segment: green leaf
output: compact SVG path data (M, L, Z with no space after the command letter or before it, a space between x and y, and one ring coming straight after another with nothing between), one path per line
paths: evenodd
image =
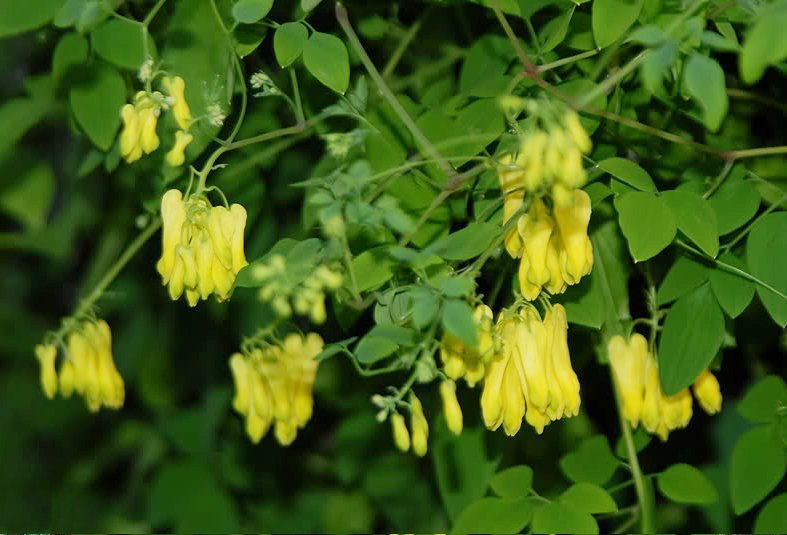
M520 533L531 520L533 513L534 505L532 499L522 498L511 499L492 497L487 497L471 504L459 514L450 532L456 534L488 533L503 534L513 534Z
M617 512L618 506L608 492L599 486L591 483L583 482L574 484L568 489L562 493L558 500L558 502L575 510L590 514L601 514Z
M317 255L322 251L323 243L320 239L313 238L301 241L286 238L277 242L266 254L250 263L238 272L235 282L234 287L259 287L266 283L265 279L261 279L255 276L256 266L267 264L271 257L275 255L280 255L284 257L285 261L287 277L291 284L296 285L303 281L313 270Z
M701 36L701 42L710 48L724 52L740 52L740 47L739 43L717 33L710 31L704 31Z
M388 323L387 323L377 325L369 331L368 335L374 337L379 337L386 338L401 346L411 346L415 345L416 337L416 333L413 329Z
M35 125L52 109L53 103L51 97L34 96L6 100L0 103L0 122L3 126L3 133L0 137L0 156L13 147L29 129Z
M399 347L397 343L387 337L375 336L370 333L363 337L358 343L354 351L354 353L358 361L363 364L372 364L381 360L393 354Z
M126 19L112 19L99 27L91 33L91 42L93 48L99 56L119 67L137 71L146 59L144 38L146 34L142 25ZM153 40L148 36L147 52L151 57L155 57L155 46Z
M504 93L512 77L507 73L512 53L511 45L506 38L494 35L485 35L480 38L468 49L460 71L458 90L460 94L472 97L496 97Z
M62 5L63 0L0 0L0 38L6 37L26 32L40 27L50 22Z
M253 25L238 25L232 33L234 38L235 43L234 48L239 57L245 57L252 53L258 48L265 38L269 29L261 24L255 24Z
M54 198L56 186L55 176L49 164L45 161L37 161L31 158L19 159L20 154L16 154L0 164L4 176L14 178L6 179L7 183L0 187L0 210L16 218L29 230L34 230L43 228Z
M275 30L273 43L274 51L278 62L281 67L286 67L292 64L302 53L308 39L308 29L300 22L290 22L281 25Z
M238 23L249 24L256 23L265 17L269 12L273 5L273 0L238 0L232 8L232 15Z
M719 267L715 267L709 271L710 284L720 305L730 317L735 318L743 312L752 300L755 292L755 284L749 280ZM743 261L731 253L724 253L719 260L744 271L748 270Z
M432 453L437 477L438 488L449 517L454 519L471 504L485 495L491 478L497 469L500 459L489 459L485 443L486 430L481 427L466 429L458 438L451 435L440 435Z
M599 529L596 520L589 514L556 502L552 502L545 505L536 510L533 516L533 522L532 529L533 533L553 533L576 534L599 534Z
M775 428L771 425L762 425L746 432L737 442L732 453L730 472L730 491L733 508L736 515L740 515L748 511L763 499L779 484L787 469L787 456L784 445L780 443L774 435Z
M178 532L222 533L233 532L239 530L239 517L233 501L226 491L219 486L213 475L202 463L190 459L167 464L157 472L148 496L148 519L158 525L171 525Z
M642 8L643 0L594 0L592 7L592 25L593 33L596 43L599 48L607 47L623 36L636 20Z
M590 276L583 279L579 284L570 286L561 296L555 296L555 301L565 305L568 321L573 324L586 326L595 329L599 329L603 326L605 319L604 303L601 288L602 282L599 275L592 272ZM599 253L594 249L594 256Z
M670 70L677 59L679 51L679 44L673 40L667 40L662 44L651 50L642 63L641 70L642 78L644 87L651 93L660 95L664 93L663 84L663 80L665 76Z
M75 32L71 32L63 35L56 46L53 53L52 68L52 76L57 83L77 67L85 63L88 57L88 44L87 39Z
M529 492L532 487L533 479L533 471L529 466L523 465L517 465L509 468L498 473L491 479L490 484L491 489L501 498L522 498L528 496Z
M472 259L482 254L501 233L502 231L499 225L488 223L477 222L470 224L464 228L441 239L428 247L427 251L447 260L456 261Z
M671 210L678 228L683 233L711 257L715 257L718 253L719 246L718 233L718 227L715 214L709 202L696 193L683 189L677 189L663 193L663 197L669 206Z
M777 64L787 58L787 32L783 32L787 24L787 11L782 10L775 13L763 14L749 30L746 36L739 58L739 66L742 79L747 84L752 84L759 80L768 66Z
M542 48L542 52L549 52L555 48L564 41L569 28L570 23L576 7L573 4L572 6L550 21L544 26L539 37L543 42Z
M675 237L677 230L676 223L669 206L663 198L648 192L629 192L616 197L614 203L619 215L620 226L628 242L629 250L633 259L637 262L649 259L656 255L669 245Z
M86 134L97 147L105 151L111 147L121 121L120 116L120 109L125 103L125 84L119 73L113 68L100 63L96 63L84 71L78 83L71 88L70 95L70 103L77 121Z
M617 157L612 157L598 162L598 167L607 173L641 191L656 192L656 187L651 177L644 169L634 162L628 159Z
M478 342L478 338L472 309L465 301L453 299L445 302L443 306L442 319L442 323L447 332L456 336L470 346L475 346Z
M657 305L663 305L669 303L685 295L699 286L703 283L708 280L710 271L706 265L689 256L679 256L668 271L657 292Z
M699 504L704 505L716 502L719 498L718 493L709 479L699 470L693 466L679 462L669 467L657 477L657 485L660 492L669 499L675 502L685 504Z
M658 353L660 377L663 390L667 396L672 396L692 384L702 371L708 368L721 346L724 336L724 316L707 282L678 300L671 308L666 317L661 334Z
M710 132L716 132L719 128L727 113L728 107L728 99L723 68L713 59L701 54L692 54L686 62L684 70L684 84L688 93L692 96L703 112L703 121Z
M770 499L763 508L759 512L755 521L753 533L759 534L778 533L783 533L787 532L787 493L783 493Z
M766 215L759 219L752 228L747 241L747 262L752 275L763 281L784 294L787 294L787 269L784 269L785 260L784 253L787 249L787 212L778 212ZM787 324L787 301L782 297L758 284L756 289L759 297L766 309L777 324L784 328Z
M301 5L301 9L305 12L307 12L311 11L319 5L322 0L301 0L300 5Z
M475 282L473 278L469 276L462 275L462 276L447 277L440 282L440 289L444 296L449 298L462 297L466 296L474 290L475 286Z
M602 485L610 479L620 464L613 454L605 436L597 435L584 440L576 450L565 455L560 461L561 470L571 480L575 482L587 482Z
M78 32L83 33L91 30L110 16L117 4L106 0L65 0L55 16L53 22L55 26L63 28L74 26Z
M787 385L782 377L774 375L769 375L759 381L747 391L745 395L736 408L740 414L752 422L763 423L774 421L778 412L779 407L787 405Z
M638 453L650 444L652 437L642 426L639 426L632 434L635 450ZM618 438L615 447L615 453L620 459L628 459L628 450L623 436Z
M716 213L718 225L719 235L725 235L739 228L749 221L756 213L760 205L760 196L751 181L732 181L728 179L709 199L712 207Z
M349 85L349 75L350 71L348 54L344 43L337 37L333 35L319 32L314 32L306 43L303 52L303 60L308 71L324 85L340 94L344 94Z
M361 292L376 288L391 279L393 275L392 269L395 263L385 252L387 248L386 246L366 250L354 258L352 263L356 278L358 289Z
M594 252L594 266L590 276L597 279L599 291L603 305L604 315L604 326L612 334L623 334L621 320L629 318L628 280L629 272L628 264L622 239L616 225L612 220L601 225L590 234Z
M431 323L438 311L440 302L434 292L424 288L416 288L411 292L412 300L412 313L411 318L413 325L417 328L422 329Z

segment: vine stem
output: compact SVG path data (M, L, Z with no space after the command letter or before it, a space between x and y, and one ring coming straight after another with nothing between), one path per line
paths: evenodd
M423 133L401 104L388 86L368 55L349 21L348 11L341 2L336 2L335 7L336 19L346 35L351 45L380 92L392 107L394 111L413 136L418 144L433 159L437 160L440 168L448 177L454 177L456 173L452 166L443 158L431 142Z
M111 267L107 271L87 297L83 298L73 316L78 317L86 313L101 297L122 270L148 240L161 226L162 222L160 218L156 217L129 245Z
M159 0L149 12L145 18L142 23L146 28L167 0Z
M630 427L629 426L623 415L622 404L615 381L614 374L610 366L610 372L618 417L625 445L630 468L640 508L641 516L641 533L655 533L655 527L651 500L650 500L645 487L645 477L642 472L639 462Z

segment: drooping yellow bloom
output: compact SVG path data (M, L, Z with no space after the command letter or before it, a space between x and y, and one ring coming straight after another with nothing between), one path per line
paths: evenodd
M542 200L535 200L527 214L521 217L517 227L523 243L523 252L519 270L520 287L525 298L529 300L535 299L541 291L541 287L551 281L551 274L547 265L550 240L554 227L554 223L548 212Z
M693 385L693 389L694 395L703 410L709 414L715 414L721 411L722 397L718 381L714 375L708 370L704 370L696 380Z
M533 306L525 306L517 313L504 311L498 320L497 329L502 342L501 349L488 364L481 401L482 415L486 426L493 431L502 425L507 435L512 436L519 431L523 418L540 434L551 421L578 414L580 403L579 382L571 365L567 342L567 322L562 305L554 305L547 313L543 321Z
M582 277L590 273L593 263L593 253L592 244L588 236L587 231L591 213L591 202L589 196L584 190L574 190L572 204L564 207L556 206L554 212L555 219L560 233L563 248L560 254L560 263L562 276L567 284L577 284Z
M149 154L158 148L160 141L156 132L157 122L161 112L160 99L156 98L157 94L151 95L144 91L140 91L135 95L134 104L125 104L120 111L124 126L120 136L120 153L127 163L131 163L141 158L142 154Z
M34 353L40 365L40 382L44 393L47 398L51 400L56 396L58 388L58 379L55 367L55 361L57 353L57 348L51 344L42 345L40 344L35 346Z
M635 332L627 342L621 335L613 336L608 343L607 350L615 381L623 406L623 415L633 428L637 427L643 410L644 392L646 379L645 368L648 351L648 341L641 335Z
M179 299L184 293L190 306L195 306L200 299L207 299L212 292L221 301L228 298L237 274L247 263L244 251L244 233L246 221L246 211L241 205L234 204L228 209L223 206L212 206L205 197L196 195L183 199L180 191L172 189L162 196L161 211L163 224L162 235L162 255L157 264L157 269L173 300Z
M394 443L399 450L403 452L409 451L410 447L410 436L403 416L397 413L390 415L390 419L392 427L392 432Z
M512 154L504 154L499 158L498 175L504 201L503 208L503 225L505 225L523 205L525 192L524 187L524 170L514 163ZM505 243L506 250L514 258L521 257L523 244L517 228L514 226L506 232Z
M463 427L463 416L461 408L456 395L456 384L450 380L446 380L441 382L439 389L442 400L443 408L447 426L451 432L457 435L461 434Z
M166 157L166 161L170 166L175 167L182 165L185 160L185 151L187 147L193 139L193 137L190 133L180 130L175 133L175 143L167 154Z
M313 415L313 387L319 363L314 358L323 349L323 340L319 335L311 333L304 337L297 334L289 334L280 345L272 345L254 349L249 355L234 353L229 362L235 386L235 396L233 400L233 409L246 419L246 431L253 443L258 443L273 425L277 441L284 447L295 441L298 429L304 428Z
M411 420L411 441L413 452L419 457L425 456L428 446L429 426L424 414L422 404L413 391L411 391L409 400L410 404Z
M181 130L188 130L192 121L192 116L185 95L185 83L183 79L177 75L173 77L166 77L162 79L162 86L169 96L174 101L171 105L174 117L178 125Z
M449 333L444 333L440 346L440 356L446 375L454 381L464 378L468 385L472 387L484 378L485 364L492 356L494 343L493 336L493 314L490 308L483 304L479 304L474 311L474 318L477 331L478 343L476 347L469 347L459 338Z

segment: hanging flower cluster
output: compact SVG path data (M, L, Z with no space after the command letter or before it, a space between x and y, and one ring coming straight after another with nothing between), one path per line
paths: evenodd
M166 156L167 163L175 168L185 162L185 150L194 138L189 132L193 120L185 95L185 81L179 76L162 78L161 85L164 92L147 90L137 92L132 103L126 104L121 108L121 117L123 121L123 129L120 135L119 146L121 156L129 163L139 160L143 154L150 154L159 148L160 140L157 131L157 124L162 111L171 110L178 127L173 144ZM152 75L145 72L145 81L149 84ZM152 68L146 63L143 68Z
M662 441L666 441L670 432L687 426L692 416L692 397L687 387L670 398L665 395L660 385L658 363L649 349L648 342L642 335L635 333L627 340L618 335L611 338L607 346L609 360L612 368L616 386L623 405L623 415L634 429L641 423L649 433L658 435ZM705 369L695 381L693 386L694 394L703 410L710 414L718 413L721 409L722 397L718 381L709 371Z
M221 302L228 298L238 272L247 264L244 249L244 233L247 217L246 210L240 204L233 204L228 208L221 206L212 206L207 198L202 195L191 195L184 198L179 190L171 189L162 196L161 213L163 222L162 239L162 255L156 266L164 285L168 287L170 298L178 300L184 293L190 306L195 306L200 299L206 300L213 292Z
M235 395L232 403L235 411L245 418L246 432L253 443L259 443L273 424L276 440L283 446L288 446L295 440L299 428L303 428L311 418L313 410L313 388L319 363L313 358L323 350L323 339L314 332L305 336L294 334L288 334L282 342L254 348L246 354L237 352L230 357L229 364L235 385Z
M469 347L459 338L447 332L443 335L440 346L440 355L443 365L443 370L447 377L456 382L463 378L471 388L483 379L485 371L485 363L492 357L494 349L493 330L494 330L493 313L488 306L481 304L474 309L474 317L478 341L476 347Z
M519 281L523 296L532 302L544 288L552 295L563 293L567 286L576 284L592 270L593 250L587 231L591 213L590 197L580 188L586 181L586 174L582 165L582 155L590 151L591 143L575 112L567 111L559 121L548 106L531 107L547 130L537 130L524 136L519 153L515 156L504 154L499 161L498 174L504 198L503 214L504 224L517 215L529 198L529 207L507 231L505 239L506 250L514 258L520 258Z
M394 443L399 450L405 452L409 451L412 446L413 453L422 458L427 452L428 447L429 425L423 411L423 407L419 399L414 392L410 392L408 407L410 411L410 430L409 433L404 418L400 413L391 413L390 418L392 429Z
M264 264L256 264L252 270L252 276L261 283L258 295L263 302L270 303L273 309L279 317L285 319L292 316L293 311L299 315L308 316L314 324L323 324L326 318L325 290L334 291L341 287L343 280L342 273L324 264L319 264L300 281L301 277L288 271L286 259L283 255L275 254Z
M116 410L123 406L125 397L124 382L115 365L112 354L112 339L109 325L103 320L87 320L72 328L68 335L59 371L56 369L57 347L51 343L36 345L34 352L40 364L40 381L45 396L52 400L58 392L65 398L70 398L74 391L83 396L90 412L96 412L103 407Z
M496 331L501 341L501 348L488 363L481 398L482 417L487 428L494 431L502 425L507 435L512 436L519 431L523 418L540 434L546 425L556 420L577 415L580 407L580 384L571 364L567 340L567 321L564 307L559 304L550 305L543 319L534 306L527 304L516 310L504 310L498 318Z

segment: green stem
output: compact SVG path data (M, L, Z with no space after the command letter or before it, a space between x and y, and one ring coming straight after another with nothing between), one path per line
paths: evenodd
M774 203L765 210L756 218L752 221L729 243L721 248L726 251L731 249L745 237L757 221L766 215L772 212L782 205L787 199L787 194L784 194L778 201Z
M749 273L715 258L703 252L680 240L676 240L676 244L682 248L701 258L714 264L724 270L739 276L756 284L772 292L787 302L787 295L765 282Z
M542 73L551 70L555 68L576 62L596 55L600 52L600 48L591 50L557 60L549 63L541 64L537 65L537 72Z
M620 426L625 445L637 497L640 508L641 516L641 533L655 533L655 528L651 500L650 500L645 487L645 480L638 459L630 427L623 415L622 404L615 381L615 377L610 368L613 390L618 416Z
M144 20L143 20L142 24L147 28L166 1L167 0L159 0L148 13Z
M401 40L386 64L381 75L384 80L387 80L392 74L399 63L404 53L412 42L422 26L424 20L428 14L428 12L422 16L413 24L410 27Z
M775 155L783 154L787 153L787 146L775 146L771 147L765 147L749 149L727 151L727 156L730 160Z
M410 116L390 89L370 59L349 21L348 12L341 2L337 2L335 6L336 18L346 35L353 48L380 92L387 101L399 118L407 128L424 151L432 158L438 161L438 164L447 177L452 177L456 174L454 170L440 154Z
M290 73L292 88L294 95L296 110L296 119L299 124L305 121L304 116L301 97L298 84L297 75L294 68L290 68Z
M147 241L161 226L161 219L156 217L129 245L121 255L99 281L88 296L81 300L79 305L74 314L75 318L81 316L88 312L93 306L102 296L106 290L116 277Z
M728 176L731 170L734 163L731 159L725 162L724 167L708 190L703 194L703 198L707 199L715 193L724 181Z

